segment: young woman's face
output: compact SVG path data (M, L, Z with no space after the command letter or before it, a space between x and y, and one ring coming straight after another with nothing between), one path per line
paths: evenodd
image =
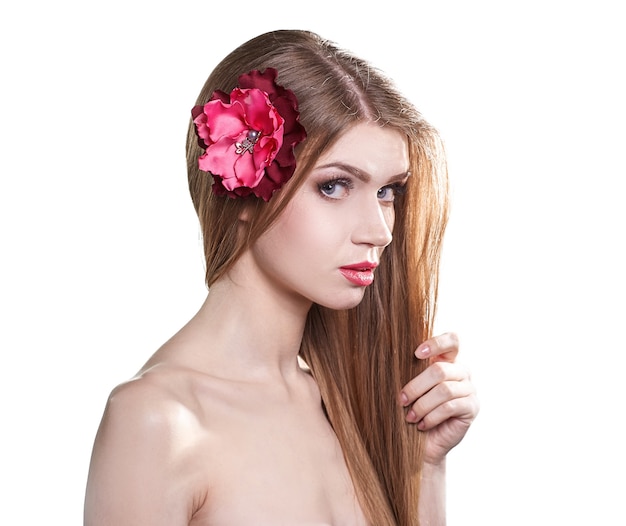
M380 127L374 124L364 123L351 128L320 159L274 225L258 239L251 249L255 261L261 273L278 293L303 301L317 303L333 309L351 308L361 301L365 288L375 280L375 268L385 247L391 242L394 222L394 197L402 191L408 177L409 163L407 140L399 131Z

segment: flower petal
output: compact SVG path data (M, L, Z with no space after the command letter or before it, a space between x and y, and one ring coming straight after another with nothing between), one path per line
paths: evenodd
M239 105L225 104L218 100L209 102L205 105L204 110L209 125L210 139L213 142L217 142L223 137L229 137L234 138L241 134L247 127L245 121L243 108Z
M199 157L199 168L212 174L214 179L213 190L216 195L227 195L231 197L244 197L253 194L267 201L294 173L296 164L294 147L306 137L306 132L300 123L296 97L293 92L275 83L277 72L274 68L268 68L263 72L256 70L240 76L238 85L229 95L217 89L207 104L192 108L192 116L198 138L198 143L206 152ZM248 133L253 130L259 132L259 138L247 144Z

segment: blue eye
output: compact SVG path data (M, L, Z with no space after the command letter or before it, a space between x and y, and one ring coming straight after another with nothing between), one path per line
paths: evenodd
M394 200L395 199L395 195L393 191L390 187L387 186L382 188L378 190L377 194L379 199L384 201L388 201L389 202Z
M335 178L322 183L318 185L319 191L324 197L332 199L340 199L347 196L350 190L353 186L350 180L342 178Z
M406 190L406 186L403 184L395 183L384 187L378 190L378 198L385 202L393 202L398 194L399 195L404 194Z

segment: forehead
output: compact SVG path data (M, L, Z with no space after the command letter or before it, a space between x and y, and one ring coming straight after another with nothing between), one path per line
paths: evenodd
M396 128L382 127L372 123L361 123L352 127L340 136L338 140L325 152L321 155L316 164L318 166L340 162L354 167L367 173L384 177L396 176L409 170L408 138Z

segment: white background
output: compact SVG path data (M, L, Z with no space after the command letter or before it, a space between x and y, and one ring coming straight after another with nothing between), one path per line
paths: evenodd
M462 360L471 365L482 402L482 412L462 445L449 455L449 525L626 524L623 502L624 444L624 257L625 95L624 19L618 1L470 2L384 2L367 7L363 2L241 2L40 1L3 3L0 9L0 113L1 344L0 523L15 525L81 523L83 494L92 443L109 389L133 374L150 354L194 313L205 295L198 229L186 186L184 142L189 111L208 72L230 50L258 33L279 28L310 28L366 58L389 73L443 135L449 152L453 206L443 262L439 330L456 330L462 338Z

